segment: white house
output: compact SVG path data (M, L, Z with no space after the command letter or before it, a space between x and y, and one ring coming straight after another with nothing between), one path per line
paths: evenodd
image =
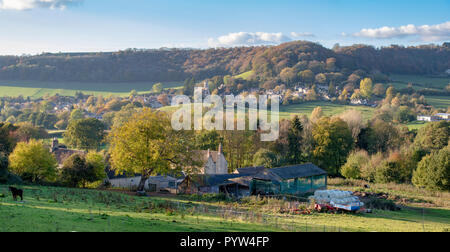
M448 113L439 113L434 116L441 118L441 120L450 120L450 114Z
M418 121L433 122L441 120L439 117L435 116L419 115L417 118Z

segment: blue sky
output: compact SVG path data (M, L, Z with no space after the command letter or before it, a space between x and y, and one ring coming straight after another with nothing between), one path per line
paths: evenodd
M0 54L34 54L44 52L109 51L132 48L189 47L198 48L239 46L244 45L277 44L293 40L311 40L331 48L336 42L344 45L363 43L378 46L394 44L411 45L450 42L450 0L430 0L426 1L402 0L395 1L379 0L271 0L82 0L0 0Z

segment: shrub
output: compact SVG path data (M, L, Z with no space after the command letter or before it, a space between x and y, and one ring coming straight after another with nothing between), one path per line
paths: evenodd
M371 209L378 209L383 210L394 211L398 210L398 208L395 203L391 200L376 198L370 198L372 199L364 200L365 207Z
M418 165L417 169L413 175L413 184L418 187L426 188L432 190L450 190L450 147L446 147L438 152L435 152L425 157Z
M383 161L376 169L375 176L375 181L378 183L388 183L392 182L397 183L402 183L410 181L411 171L404 161L402 155L398 152L392 152L388 159Z
M347 162L341 169L341 173L345 178L352 179L360 179L361 177L361 170L362 166L363 166L369 162L369 156L367 152L363 150L351 153L347 160Z
M382 153L378 153L376 154L371 156L369 161L361 167L361 178L370 182L374 182L375 180L376 173L376 169L381 163L384 159L383 155Z
M69 186L75 187L82 186L84 189L90 183L96 182L102 178L94 165L86 161L86 159L83 155L75 154L68 159L64 162L61 174L61 179L63 183Z

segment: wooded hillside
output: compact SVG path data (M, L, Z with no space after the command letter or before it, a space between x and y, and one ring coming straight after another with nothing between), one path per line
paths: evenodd
M249 47L210 49L205 50L187 49L129 50L110 53L77 53L45 54L34 56L0 56L0 80L74 81L107 82L114 81L118 82L131 81L182 81L188 78L202 79L211 78L215 76L236 75L253 70L254 74L253 78L262 81L274 78L280 78L284 69L287 74L289 69L297 73L306 70L311 70L314 74L325 73L341 73L345 79L355 71L362 70L368 73L429 74L443 74L450 66L450 43L446 43L441 46L432 45L413 47L390 46L379 49L364 45L356 45L349 47L336 47L331 50L315 43L299 41L268 47Z

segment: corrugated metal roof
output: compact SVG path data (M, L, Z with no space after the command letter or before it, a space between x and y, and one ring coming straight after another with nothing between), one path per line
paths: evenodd
M309 164L297 165L289 166L271 169L269 171L274 174L278 176L284 180L298 178L316 176L321 175L325 175L328 173L315 165L311 163L307 163Z
M237 174L225 174L221 175L195 175L191 176L192 181L198 185L196 186L205 186L203 187L217 186L231 184L236 183L229 180L235 178L242 177L245 175Z
M237 170L239 174L251 175L255 175L266 170L266 168L262 166L257 166L259 167L252 167L238 168Z

